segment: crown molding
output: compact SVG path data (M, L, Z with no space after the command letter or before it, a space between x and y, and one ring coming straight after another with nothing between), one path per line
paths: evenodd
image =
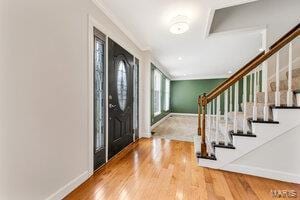
M180 76L172 78L171 81L177 81L192 80L199 80L214 79L225 79L230 77L230 75L218 75L204 76L198 75L200 76L194 75L190 75L192 76Z
M92 1L107 17L123 32L138 48L143 51L148 50L150 50L150 47L140 41L135 37L134 36L131 31L129 31L123 23L114 15L110 9L105 6L101 0L92 0Z

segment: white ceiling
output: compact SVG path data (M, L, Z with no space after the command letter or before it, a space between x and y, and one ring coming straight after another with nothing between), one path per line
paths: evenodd
M228 76L228 70L236 70L258 53L258 49L262 47L261 40L261 35L258 31L242 32L232 34L218 34L206 37L207 28L211 21L211 8L218 8L250 1L252 0L167 0L97 0L114 21L118 25L122 28L125 33L143 50L150 49L154 57L158 60L174 79L211 78L223 77ZM171 19L178 15L186 15L190 20L190 30L182 35L174 35L169 32L170 24ZM177 59L182 56L182 60Z

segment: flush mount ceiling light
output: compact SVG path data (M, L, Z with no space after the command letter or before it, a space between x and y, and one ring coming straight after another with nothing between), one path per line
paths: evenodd
M180 34L184 33L189 30L188 18L185 16L179 15L174 18L173 19L171 23L171 27L170 27L169 31L174 34Z
M182 60L182 57L178 57L178 60Z

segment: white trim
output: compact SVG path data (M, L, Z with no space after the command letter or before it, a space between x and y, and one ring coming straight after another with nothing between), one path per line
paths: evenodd
M115 24L138 48L144 51L146 50L150 50L150 47L143 43L135 37L134 36L131 31L129 31L119 19L113 14L111 10L107 8L101 0L92 0L97 7Z
M88 42L89 40L88 47L88 89L87 87L88 95L87 93L88 99L88 170L89 174L93 174L93 164L94 160L93 145L94 144L93 137L94 139L93 132L93 128L94 124L93 119L93 86L93 43L94 34L93 32L93 28L95 25L95 20L89 16L88 27Z
M215 79L223 79L228 78L231 76L229 75L213 76L207 76L203 77L201 76L197 77L196 75L196 78L193 74L193 77L185 76L177 76L179 77L173 76L173 78L169 80L174 81L189 80L200 80Z
M260 26L256 26L243 28L230 30L228 31L223 31L209 34L208 38L215 37L221 37L231 35L231 36L234 35L239 35L247 33L255 33L255 32L259 33L263 33L267 28L267 26L266 25L262 25Z
M192 113L171 113L171 116L198 116L198 114Z
M109 128L108 120L109 122L108 115L108 83L108 51L108 35L106 35L106 40L105 45L106 43L105 52L105 56L106 54L105 61L105 95L105 108L106 106L105 113L105 133L106 131L105 136L106 154L106 162L108 162L108 135L109 131L108 126Z
M216 10L219 9L231 7L240 5L253 2L257 1L259 0L232 0L234 1L224 3L218 4L214 7Z
M209 10L209 13L206 25L205 26L204 39L208 38L210 34L210 30L213 22L213 20L215 13L216 9L214 8L213 8Z
M170 113L164 117L151 126L151 130L158 126L159 125L164 121L171 116L171 113Z
M86 171L80 175L69 182L54 193L47 198L45 199L48 200L60 200L62 199L76 188L88 179L91 175L88 171Z
M212 7L209 11L209 12L206 25L205 26L204 38L208 38L211 34L210 35L210 31L213 21L216 10L225 8L235 6L244 4L257 1L259 0L241 0L239 1L235 1L227 3L218 4Z
M283 181L288 182L300 184L300 175L296 174L289 173L280 171L265 169L257 167L248 166L235 164L229 164L222 168L224 170L246 174L262 177L267 178Z

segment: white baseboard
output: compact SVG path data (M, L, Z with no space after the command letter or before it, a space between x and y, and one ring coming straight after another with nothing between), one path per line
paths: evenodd
M172 113L170 113L164 117L151 126L151 130L158 126L160 124L165 120L170 117Z
M152 134L151 136L151 132L149 133L142 133L144 134L140 135L140 138L151 138Z
M273 170L260 168L256 167L242 165L234 164L229 164L222 168L224 170L241 173L251 175L267 178L272 179L288 182L300 184L300 175L296 174L289 173L280 171Z
M192 113L171 113L172 116L198 116L198 114Z
M46 200L60 200L62 199L76 188L89 178L92 175L87 171L86 171L74 179L72 180L64 186L48 197Z

